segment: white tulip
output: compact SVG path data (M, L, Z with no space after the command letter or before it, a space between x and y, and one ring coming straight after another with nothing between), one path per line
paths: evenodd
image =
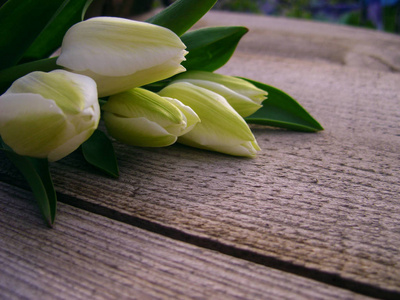
M261 103L266 99L268 93L265 91L258 88L249 82L242 79L230 76L214 73L202 71L189 71L178 75L173 82L181 81L188 82L215 92L225 98L228 102L242 117L246 117L252 114L262 107Z
M194 112L192 108L186 105L185 105L180 101L176 99L168 97L162 97L177 107L182 113L185 119L186 123L186 128L182 130L178 136L185 134L190 131L195 127L197 123L201 121L197 114Z
M158 94L164 97L171 97L177 99L194 110L201 120L192 130L178 138L178 142L195 147L224 153L237 156L244 156L253 157L256 153L260 149L250 129L244 120L230 105L225 98L218 94L207 89L185 82L177 82L169 85L160 91Z
M0 98L0 134L4 142L18 154L38 158L46 158L50 161L56 161L71 153L89 138L98 125L100 117L100 111L97 94L96 84L91 78L61 70L56 70L48 73L42 72L33 72L15 81L12 85Z
M76 24L69 29L62 42L61 53L57 60L57 64L77 73L89 76L97 82L99 97L109 96L132 88L141 86L167 78L186 70L180 63L185 60L184 56L187 54L186 47L175 33L166 28L148 23L113 17L96 17Z
M189 108L182 104L180 105L173 100L164 98L150 91L140 88L135 88L130 90L111 96L107 102L101 107L104 112L103 117L109 134L118 140L126 144L145 147L159 147L168 146L176 142L177 137L185 133L193 127L199 120L196 114Z

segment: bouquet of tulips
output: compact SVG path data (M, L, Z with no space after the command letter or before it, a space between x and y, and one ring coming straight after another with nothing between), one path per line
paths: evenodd
M165 147L177 142L195 147L236 156L254 157L260 149L248 125L254 123L305 131L317 131L323 129L293 98L278 89L249 79L213 73L228 61L241 38L248 30L243 27L213 27L187 31L215 4L216 0L179 0L145 22L113 17L97 17L85 20L83 16L91 0L7 0L0 9L0 148L26 178L36 198L45 219L50 226L54 223L56 212L56 195L49 170L49 163L62 159L74 151L82 151L86 161L111 176L118 177L118 168L113 147L115 142L144 147ZM106 130L100 130L98 126L101 119ZM52 55L58 50L59 56Z

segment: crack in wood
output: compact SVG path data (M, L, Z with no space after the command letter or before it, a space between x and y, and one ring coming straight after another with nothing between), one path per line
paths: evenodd
M97 204L88 202L63 194L58 193L59 201L77 208L115 220L138 228L162 235L169 238L194 245L203 248L221 253L230 256L289 273L300 276L360 294L381 299L400 299L400 292L382 288L348 278L344 278L337 274L326 272L312 268L308 268L304 266L281 260L271 256L263 255L253 251L236 247L209 238L191 234L175 228L169 227L153 221L123 213Z

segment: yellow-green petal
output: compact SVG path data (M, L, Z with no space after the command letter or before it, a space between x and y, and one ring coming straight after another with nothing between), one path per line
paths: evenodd
M105 111L104 116L105 123L108 131L113 137L122 142L132 145L150 147L158 147L167 146L175 142L178 136L184 132L187 126L187 121L186 117L177 106L166 99L150 91L140 88L134 88L122 93L111 96L107 102L101 107Z
M186 105L185 105L180 101L176 99L168 97L162 97L165 99L176 106L182 113L185 118L186 122L186 127L183 131L182 130L178 136L184 135L185 134L193 129L197 123L201 122L201 121L199 117L192 108Z
M133 118L124 118L109 112L104 112L103 117L106 124L108 133L116 139L126 144L135 146L146 147L163 147L168 146L176 142L177 136L170 133L158 124L143 117Z
M189 71L178 75L175 79L175 82L180 81L189 82L195 85L205 88L222 95L235 110L243 117L249 116L262 107L261 103L266 99L267 93L248 82L239 78L205 71Z
M42 72L33 72L17 80L0 98L0 134L5 143L13 149L17 154L40 158L46 158L50 161L61 159L79 147L83 142L87 140L97 127L100 117L100 110L98 102L96 84L91 78L61 70L57 70L48 73Z
M201 121L193 129L183 136L179 137L178 141L185 144L196 147L240 156L254 156L259 149L251 130L243 119L229 104L222 96L213 92L186 82L176 82L166 87L158 93L162 96L175 98L193 109L199 117Z
M167 78L185 70L180 64L187 53L186 47L175 33L166 28L148 23L114 17L96 17L76 24L69 29L63 40L60 57L56 60L58 64L74 72L89 76L96 81L100 97L107 96Z

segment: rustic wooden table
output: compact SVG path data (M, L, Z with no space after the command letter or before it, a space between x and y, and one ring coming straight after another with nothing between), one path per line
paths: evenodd
M213 12L202 19L198 26L227 25L245 25L250 29L231 61L221 69L221 73L245 76L277 87L292 95L326 128L324 132L309 134L255 126L253 130L263 150L256 159L241 159L178 145L157 149L144 149L115 144L122 175L117 180L98 175L75 154L52 165L52 172L59 199L58 218L53 230L46 227L24 180L1 153L0 179L0 299L346 299L363 299L368 297L400 300L400 37L379 32L301 21Z

